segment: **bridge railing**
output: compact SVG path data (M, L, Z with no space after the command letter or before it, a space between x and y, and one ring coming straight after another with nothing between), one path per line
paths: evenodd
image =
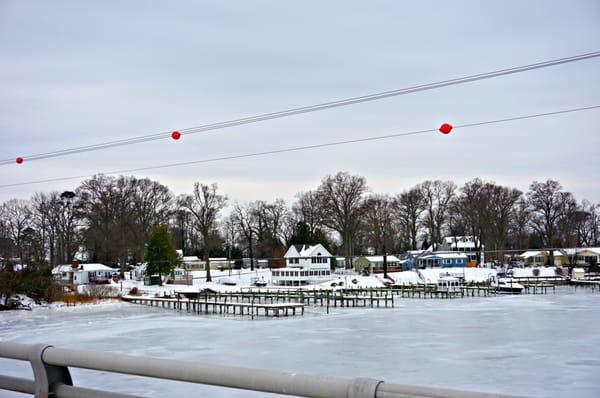
M0 342L0 358L29 361L33 370L34 380L0 375L0 389L32 394L37 398L55 397L60 398L85 397L94 398L131 398L136 396L74 386L69 367L203 384L285 395L318 398L490 398L513 397L505 395L387 383L380 380L367 378L345 378L308 374L291 373L190 362L61 348L40 344L33 345L10 342Z

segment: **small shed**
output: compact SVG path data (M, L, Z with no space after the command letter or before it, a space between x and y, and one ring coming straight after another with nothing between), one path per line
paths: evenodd
M571 278L574 279L583 279L585 276L585 272L584 268L583 268L575 267L577 268L573 268L571 272Z

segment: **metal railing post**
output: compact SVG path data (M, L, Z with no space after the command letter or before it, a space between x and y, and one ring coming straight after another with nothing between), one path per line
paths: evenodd
M32 346L32 347L28 354L28 358L33 370L35 386L35 398L47 398L55 396L54 391L57 384L62 384L71 386L73 385L71 376L68 368L64 366L50 365L46 364L43 359L44 351L52 346L51 345L37 344Z

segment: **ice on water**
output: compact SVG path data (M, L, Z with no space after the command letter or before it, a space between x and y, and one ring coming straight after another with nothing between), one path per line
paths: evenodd
M557 294L441 300L398 299L394 309L336 309L328 316L320 309L310 309L304 317L258 320L241 318L179 314L171 310L121 303L79 308L42 309L31 312L8 312L0 314L0 339L28 343L45 343L66 347L237 366L350 377L375 377L390 382L543 397L594 397L600 388L597 375L600 371L600 336L597 329L600 318L600 294L565 287L557 289ZM149 396L176 397L206 394L216 397L257 397L270 395L215 387L79 370L72 370L76 385ZM31 377L28 363L0 359L0 374ZM0 389L0 397L18 396Z

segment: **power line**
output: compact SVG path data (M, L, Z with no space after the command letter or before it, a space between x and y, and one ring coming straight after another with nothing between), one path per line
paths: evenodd
M111 175L158 169L192 165L227 160L231 160L275 154L321 148L363 142L380 140L427 133L438 132L437 128L427 129L376 136L309 145L278 149L266 151L219 157L152 166L114 171L97 174ZM600 105L582 107L520 116L463 124L454 126L454 128L466 128L507 122L519 120L530 119L562 114L596 109L600 108ZM33 181L0 185L0 189L5 188L53 182L87 178L95 176L95 174L88 175L84 175L68 177L62 177Z
M600 51L530 64L457 78L372 94L333 101L275 112L193 127L179 130L182 135L211 131L225 128L275 119L306 113L371 101L418 92L436 89L444 87L478 81L516 73L590 59L600 56ZM170 137L171 132L163 132L84 146L82 146L23 156L27 161L37 160L105 149L120 146L129 145L161 139L166 139ZM0 160L0 165L13 164L15 159Z

